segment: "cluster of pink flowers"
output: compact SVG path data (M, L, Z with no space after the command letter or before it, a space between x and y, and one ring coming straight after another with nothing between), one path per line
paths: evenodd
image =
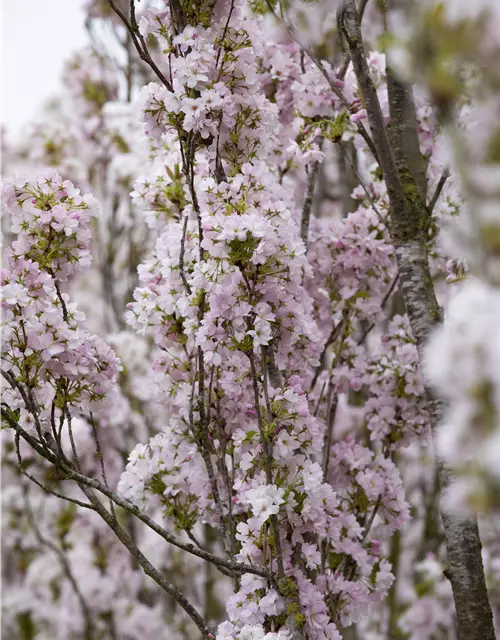
M406 318L396 315L390 323L388 333L382 337L383 349L378 356L367 360L365 372L362 381L370 391L370 395L365 404L367 425L372 439L398 446L406 444L413 433L422 434L428 424L428 417L424 397L423 383L420 372L417 350Z
M33 394L32 400L39 408L38 421L34 425L22 397L11 389L6 392L12 407L21 410L21 423L32 431L50 432L56 410L63 420L67 419L66 406L74 408L76 412L87 412L112 389L120 367L119 361L111 349L97 336L89 333L82 328L84 316L61 289L62 283L90 264L89 242L90 238L89 221L96 212L96 203L91 195L82 196L70 181L65 181L54 171L48 171L36 181L18 184L5 182L2 193L5 210L11 215L13 232L18 236L6 254L6 265L2 270L2 359L17 382L26 386Z
M103 58L89 48L77 54L68 62L64 76L66 86L88 123L92 123L92 118L100 113L105 103L117 99L118 95L118 84L115 73L109 61Z

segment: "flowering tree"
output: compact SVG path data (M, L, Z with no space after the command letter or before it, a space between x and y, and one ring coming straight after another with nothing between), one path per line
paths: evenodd
M216 638L220 640L385 638L493 640L500 572L493 518L498 477L498 263L496 75L489 64L497 52L500 11L495 3L431 2L290 2L172 0L143 6L110 0L88 4L93 49L74 58L65 74L67 111L37 126L26 150L13 153L13 163L51 166L35 177L7 179L2 199L11 223L2 276L4 475L8 579L14 586L6 601L7 638ZM104 27L114 30L121 58L117 63L97 35ZM483 559L476 513L484 518ZM138 122L128 105L137 92Z

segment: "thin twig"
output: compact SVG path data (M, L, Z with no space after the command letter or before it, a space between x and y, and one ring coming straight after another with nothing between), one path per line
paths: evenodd
M313 414L315 418L317 416L321 402L323 398L324 392L327 382L325 381L322 386L320 394L317 401L315 409Z
M293 39L299 46L302 52L306 54L315 65L327 81L331 90L339 99L348 112L352 112L353 108L342 91L337 87L324 66L322 61L317 58L311 50L302 46L297 37L292 26L284 20L283 16L279 17L276 13L270 1L266 0L266 3L276 19L283 24ZM367 145L375 159L378 163L378 156L376 146L361 122L357 122L355 126Z
M55 279L55 276L52 270L53 269L50 269L50 273L54 279L55 281L55 287L58 299L59 299L62 308L63 318L66 323L68 320L68 316L67 307L61 292L59 284Z
M93 435L96 446L96 451L98 458L100 462L101 472L102 478L105 486L109 487L105 468L104 459L103 453L101 448L96 425L93 416L92 412L90 412L90 422L92 427ZM116 517L116 515L113 502L110 499L110 510L113 516Z
M216 476L212 463L211 456L211 449L212 449L208 435L208 424L206 419L205 404L205 381L204 358L203 350L199 346L197 351L198 359L198 390L197 405L199 416L199 423L197 426L193 425L198 447L204 462L212 491L212 495L219 520L224 547L226 553L228 557L232 557L231 549L232 547L229 534L227 529L225 516Z
M191 287L186 277L184 267L184 262L185 246L187 230L188 220L188 215L184 216L183 231L181 241L179 260L179 267L180 275L186 290L189 295L191 294Z
M326 354L328 349L334 341L342 328L343 324L347 318L345 314L343 314L343 318L333 327L324 345L322 353L320 357L320 364L316 367L311 384L310 385L309 392L312 391L317 381L319 376L324 369L326 360Z
M338 403L338 394L335 394L331 402L329 410L327 424L326 426L323 444L323 458L322 462L323 478L324 482L327 482L328 469L329 465L330 453L333 435L333 428L335 421ZM333 396L333 387L331 390Z
M234 0L231 0L231 4L227 19L224 28L217 54L216 60L215 69L217 69L224 42L229 26L230 21L234 8Z
M447 180L450 176L450 172L448 168L445 168L442 173L437 185L434 193L427 207L428 216L432 215L433 211L438 200L441 194L445 184Z
M51 489L39 481L25 470L22 467L20 470L23 475L39 487L45 492L65 501L75 504L77 506L88 509L93 510L92 505L70 497Z
M68 425L68 429L70 440L72 451L74 458L77 470L82 474L82 469L76 447L73 435L72 424L72 419L69 410L66 405L65 409L66 417Z
M381 303L381 309L383 309L389 299L395 288L399 278L399 272L393 280ZM363 343L367 336L372 330L375 326L375 323L371 323L367 329L363 332L362 336L358 339L357 344L359 345Z
M376 214L380 221L383 222L384 220L383 216L378 208L374 198L369 192L357 168L353 162L344 146L340 140L337 144L338 144L340 148L343 153L345 158L348 162L353 172L359 180L359 183L366 195L369 202Z
M273 485L272 468L272 446L270 441L264 430L264 425L261 413L255 360L253 351L249 351L248 355L250 362L253 389L254 393L254 402L264 456L264 462L266 477L266 481L268 485ZM285 574L282 551L278 519L277 515L274 514L270 516L271 529L274 540L274 548L279 578L284 578ZM303 640L304 636L302 628L297 625L293 615L289 615L286 622L286 626L290 631L292 640ZM268 376L266 372L268 359L265 348L262 353L264 385L267 385ZM300 610L300 603L297 596L288 596L289 605ZM268 416L268 420L272 417L272 413L267 392L265 391Z
M171 84L157 66L152 59L145 44L144 38L139 31L136 22L136 29L131 25L125 16L115 4L113 0L108 0L108 3L112 9L118 16L123 23L130 34L132 40L141 60L147 63L161 82L169 91L173 92L173 88Z
M79 601L85 623L85 640L93 640L94 636L94 632L91 612L87 603L72 572L68 559L62 550L54 543L43 536L35 521L27 493L26 487L24 487L24 498L26 511L30 525L34 533L40 544L47 547L54 552L57 556L67 577L71 584Z
M321 162L318 160L312 162L308 175L306 196L304 201L301 218L300 235L307 249L310 220L315 188Z
M312 61L320 71L329 84L331 90L339 99L348 112L351 113L353 108L342 91L337 87L324 66L322 61L317 59L312 53L306 50L306 52ZM375 144L362 123L358 122L355 126L368 147L374 158L379 164L378 153Z
M369 520L368 521L365 527L365 531L361 540L362 544L368 536L378 511L381 504L382 500L381 496L379 496L375 504Z

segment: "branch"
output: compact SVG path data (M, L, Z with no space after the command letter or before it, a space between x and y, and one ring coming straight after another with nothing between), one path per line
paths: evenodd
M377 91L370 74L363 44L357 11L353 0L345 0L339 11L339 24L344 33L350 52L355 74L359 84L365 102L379 165L382 170L392 208L405 209L405 199L401 182L397 169L392 149L389 142L385 123L378 98Z
M257 375L255 364L255 360L253 351L249 351L248 356L250 362L252 381L254 396L254 404L256 412L260 435L261 443L264 455L266 481L268 485L273 485L272 468L272 453L269 441L265 433L260 407L260 396L258 388ZM275 540L276 552L276 557L278 568L278 573L280 577L284 577L284 569L278 523L276 516L272 514L271 519L271 523Z
M170 13L172 20L172 26L173 26L175 35L177 35L183 31L186 25L186 22L183 10L181 4L179 0L168 0L169 2ZM130 0L132 7L133 3L133 0Z
M399 272L394 278L389 288L381 302L381 309L383 309L388 301L396 286L399 278ZM358 345L362 344L367 336L372 330L375 326L375 323L371 323L368 328L364 331L362 335L357 342Z
M187 231L188 219L187 214L184 218L182 238L181 237L181 242L179 260L179 267L180 275L186 290L189 295L191 294L191 287L186 277L184 268L184 264L185 244Z
M218 48L215 67L217 69L219 63L220 57L222 51L225 38L226 37L230 22L234 8L235 0L231 0L230 10L229 10L227 19L224 28L220 41L220 44Z
M105 469L104 459L100 443L96 426L93 417L93 415L90 411L90 420L92 428L94 440L96 445L96 451L98 458L100 462L102 479L105 485L105 486L109 488L109 486ZM116 518L115 510L114 509L114 505L112 501L110 501L110 508L112 515Z
M431 216L438 200L441 194L445 184L447 180L450 176L450 172L448 168L445 168L442 173L437 185L434 193L427 207L427 211L429 216Z
M304 202L302 212L300 230L300 235L307 249L308 243L308 234L315 187L321 161L317 160L312 163L308 175L306 196Z
M326 355L328 349L334 341L342 329L343 325L346 320L345 314L343 314L342 320L335 325L332 329L325 343L322 353L320 357L320 364L316 368L313 377L313 379L310 385L309 392L313 390L319 376L325 367Z
M357 168L354 164L345 147L341 141L339 140L338 145L344 155L345 158L349 164L354 174L357 178L370 204L378 217L380 222L384 222L384 218L379 210L374 198L370 193L363 180Z
M386 72L390 119L391 123L388 134L403 186L406 186L406 173L411 174L411 181L408 186L415 185L418 197L425 203L427 192L427 161L421 153L418 132L418 126L412 86L400 81L396 76L391 67L387 64Z
M341 65L339 69L338 76L339 78L344 79L350 62L350 56L348 51L346 52L344 51L345 55ZM358 9L360 25L361 25L367 4L368 4L368 0L360 0L360 4ZM342 36L341 29L339 26L339 38L342 43Z
M39 487L45 492L65 501L72 503L82 508L93 510L92 505L70 497L51 489L39 481L33 476L27 472L22 468L20 468L21 473L29 480Z
M352 112L352 107L343 92L336 86L322 62L315 57L314 54L306 50L306 52L312 61L317 67L327 81L331 90L339 99L348 112ZM377 147L361 122L357 122L356 125L358 132L365 142L375 159L379 163Z
M267 435L265 434L263 421L260 406L260 400L254 354L253 350L247 354L249 358L250 362L255 407L264 457L264 462L266 477L266 481L268 485L273 484L272 469L272 447ZM278 568L278 574L280 579L285 577L284 567L278 519L274 513L270 518L271 528L274 540L276 560ZM304 635L302 630L295 622L294 615L289 615L286 622L286 627L290 632L292 640L304 640ZM266 399L268 400L267 385L267 357L266 348L264 348L262 354L264 382L266 386ZM300 603L297 596L288 596L287 599L290 605L300 608ZM271 413L270 404L268 403L268 413ZM268 418L272 418L272 413Z
M323 457L322 461L323 481L327 482L328 469L329 465L330 451L332 443L333 431L338 403L338 394L335 394L332 400L331 400L325 432L323 444ZM333 392L333 388L331 385L329 395L331 399Z
M130 24L126 17L116 5L113 0L108 0L108 3L113 11L115 12L123 23L130 34L135 47L141 59L148 64L158 78L169 91L173 92L173 87L152 59L147 48L143 37L140 33L136 21L132 24ZM135 15L132 11L134 4L133 0L131 0L131 15L133 15L135 21Z
M209 438L208 423L206 419L205 404L205 386L204 353L199 345L197 350L198 360L198 400L197 405L199 416L199 424L197 429L194 424L191 424L198 448L203 459L212 490L212 494L219 520L224 547L227 557L233 557L231 552L232 546L231 541L226 524L222 502L218 486L216 474L212 465L211 454L211 446ZM229 495L227 500L231 500L231 495Z
M11 425L21 437L40 455L55 466L63 471L66 475L65 479L70 479L79 484L98 491L110 499L118 506L135 516L155 532L167 542L189 553L209 562L226 568L237 573L251 573L268 579L272 579L272 574L265 568L240 563L230 560L226 560L197 547L193 544L184 542L163 528L136 506L94 478L90 478L76 471L69 462L62 462L53 451L48 450L35 438L29 434L16 422ZM84 503L77 503L81 506L92 508Z
M179 589L165 578L150 562L139 549L128 534L118 523L115 517L109 513L86 484L78 483L82 491L93 505L95 510L114 532L120 541L137 561L140 565L145 573L149 576L167 593L179 604L194 622L205 638L215 640L215 634L211 631L202 617Z

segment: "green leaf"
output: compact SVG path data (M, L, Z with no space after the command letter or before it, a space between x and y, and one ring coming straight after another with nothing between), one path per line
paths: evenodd
M334 142L339 142L341 139L346 129L348 122L348 116L347 111L343 111L336 117L334 121L329 123L327 134L328 139Z
M2 406L2 412L1 429L12 428L12 423L18 423L20 416L20 409L13 410L6 406Z

